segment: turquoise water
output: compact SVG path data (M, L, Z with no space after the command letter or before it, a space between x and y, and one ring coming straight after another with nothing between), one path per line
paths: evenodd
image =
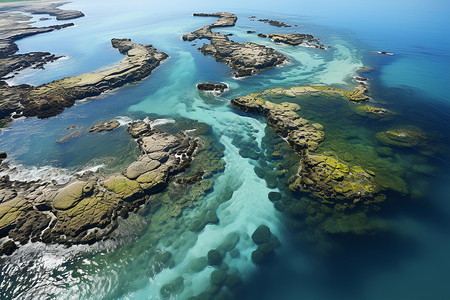
M172 295L172 299L186 299L210 289L210 275L215 269L202 263L209 250L217 248L232 239L237 257L227 250L222 268L243 280L240 288L230 290L229 297L239 299L447 299L450 295L446 284L450 277L449 204L449 144L450 106L446 92L450 59L447 52L449 41L443 30L449 22L444 15L449 6L443 1L426 2L379 1L375 4L347 1L332 4L325 1L301 4L292 0L281 4L229 1L225 4L198 1L188 4L178 1L151 4L137 1L110 1L104 2L74 1L65 7L82 10L87 16L74 21L75 27L24 39L18 42L20 52L47 51L68 57L38 71L25 71L11 82L40 84L59 78L91 71L117 62L123 57L109 45L112 37L126 37L140 43L150 43L171 56L145 80L106 94L98 99L81 102L52 119L39 120L34 118L18 120L0 135L0 150L8 152L13 163L24 165L16 176L63 178L84 169L101 166L99 172L108 173L118 170L138 156L137 146L129 137L124 126L115 131L98 135L85 134L65 144L56 144L55 140L67 134L70 124L84 130L97 122L119 117L124 122L147 117L172 121L162 127L169 130L193 128L194 124L186 119L204 122L212 128L208 135L214 145L210 150L223 160L226 168L209 179L215 183L209 192L196 198L193 205L176 218L166 218L171 205L166 198L180 199L196 194L192 187L180 191L172 188L159 196L164 205L155 212L142 211L122 221L116 239L91 246L65 247L39 244L27 244L9 258L0 258L0 288L4 299L161 299L160 288L182 275L185 288ZM382 212L373 216L390 229L379 235L327 237L316 233L314 226L305 226L307 217L292 218L277 210L267 196L270 191L286 192L282 179L275 188L255 174L254 167L260 167L273 177L277 163L269 158L268 150L279 140L268 141L263 137L270 134L264 119L246 115L229 107L229 99L270 88L309 84L321 84L350 89L357 84L351 80L359 66L370 65L375 70L367 74L375 103L398 113L391 120L383 121L362 117L353 110L355 105L340 99L308 98L297 100L302 107L301 115L324 125L326 136L324 147L339 146L337 151L350 153L362 164L367 164L403 179L411 192L408 196L390 194ZM180 40L182 35L212 22L213 18L195 18L190 15L198 11L231 11L239 16L236 27L219 30L224 33L233 33L233 40L258 42L275 48L289 57L290 63L249 78L233 80L229 67L201 54L191 43ZM434 151L424 153L409 149L394 149L391 157L379 157L374 150L382 145L375 139L374 133L406 125L415 125L428 134ZM332 48L326 51L277 45L245 32L250 29L265 33L298 31L315 35ZM262 266L253 265L250 256L256 246L249 237L260 224L268 225L282 243L274 258ZM204 81L227 82L231 90L219 97L199 93L194 85ZM188 227L208 211L215 211L220 223L207 225L197 234ZM282 29L248 19L252 15L280 20L302 26ZM259 160L243 157L242 150L248 148L259 153ZM162 263L158 255L171 252L170 263ZM394 56L375 55L372 50L395 52Z

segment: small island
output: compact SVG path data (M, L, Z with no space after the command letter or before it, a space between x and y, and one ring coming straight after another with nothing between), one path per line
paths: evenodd
M183 35L183 40L188 41L193 41L197 39L206 39L210 40L210 44L205 44L198 49L205 55L211 55L219 62L225 62L231 68L236 71L235 77L244 77L256 74L262 71L276 66L288 61L287 57L272 48L254 43L249 42L243 43L239 43L232 41L226 36L217 32L212 31L213 28L234 26L237 20L237 16L233 14L224 12L220 12L211 14L198 13L193 16L212 17L219 17L218 21L212 24L208 25L188 34Z

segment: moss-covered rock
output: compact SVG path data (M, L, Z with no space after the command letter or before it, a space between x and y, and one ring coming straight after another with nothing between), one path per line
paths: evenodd
M104 181L103 181L102 185L108 190L118 195L124 199L129 199L134 197L141 193L142 193L142 189L137 181L131 180L121 175L116 175L110 177Z
M60 190L53 200L53 205L55 209L62 210L66 210L73 207L84 197L85 191L90 192L89 188L85 189L85 185L89 187L89 184L83 181L77 181L67 186Z

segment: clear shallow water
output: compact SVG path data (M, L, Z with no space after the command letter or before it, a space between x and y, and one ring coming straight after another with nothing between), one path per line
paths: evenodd
M68 173L105 163L104 173L116 169L137 157L137 149L124 129L101 135L86 134L66 144L58 145L54 141L68 133L67 126L75 124L83 130L98 122L119 116L137 119L150 115L155 118L186 118L204 122L213 128L211 136L223 152L225 171L214 176L214 188L177 219L165 220L168 204L153 214L134 215L120 225L118 242L109 241L89 248L81 246L62 250L62 247L28 244L11 257L1 261L1 290L5 298L159 299L161 287L180 275L184 277L184 289L176 297L183 300L208 288L212 266L194 272L190 264L224 242L230 233L240 237L236 245L240 255L236 259L226 254L225 261L231 274L238 274L244 281L242 288L233 295L238 299L445 299L449 297L444 280L450 277L450 263L446 254L450 251L448 189L448 144L449 106L445 94L445 66L450 61L444 52L445 40L436 29L441 25L440 12L413 2L398 21L388 18L397 4L389 10L380 4L368 7L350 1L347 6L301 6L288 2L282 7L262 2L255 12L249 3L206 4L158 3L156 7L110 1L101 5L77 0L66 7L83 10L87 17L75 20L76 27L18 41L21 51L48 51L70 57L50 65L45 70L18 76L14 81L36 84L93 70L119 61L123 57L110 46L110 37L128 37L139 43L151 43L171 56L147 80L110 93L99 99L80 103L56 117L44 120L30 119L17 121L0 136L0 148L10 153L14 161L30 166L64 168ZM360 161L365 161L379 145L373 133L402 125L416 125L434 137L433 142L442 149L431 156L396 148L394 157L375 164L404 177L410 187L423 196L415 198L392 196L382 214L391 231L381 236L357 238L342 237L334 240L332 251L314 247L297 238L299 232L291 229L287 220L266 197L273 190L252 171L259 164L270 172L274 166L240 156L239 150L249 144L262 150L266 121L248 116L229 108L229 99L274 87L310 84L323 84L350 89L356 84L350 80L358 66L369 65L375 69L369 76L374 99L398 114L389 122L369 120L354 113L346 101L303 100L301 115L324 125L327 137L323 147L335 143L349 143L355 153L365 153ZM212 18L194 18L189 14L198 11L232 11L240 17L237 26L220 31L233 34L236 41L253 41L271 46L291 57L291 63L243 80L232 80L229 68L200 53L188 42L181 41L181 35L211 22ZM328 51L278 45L245 33L251 28L265 33L297 30L319 36L325 45L333 45ZM264 266L256 268L249 256L256 247L249 237L260 224L267 224L282 242L274 260ZM227 82L232 89L221 97L205 96L196 90L195 83L209 80ZM198 235L186 228L206 210L215 210L221 223L208 225ZM305 26L281 29L247 19L251 14ZM170 252L175 265L154 275L158 265L154 253ZM429 16L428 22L418 30L413 16ZM389 50L397 54L393 57L373 55L369 50ZM367 17L375 12L387 22L380 26L377 19ZM425 42L420 51L413 41L418 38ZM434 60L427 60L422 52L432 53ZM426 80L421 80L423 71L428 69ZM300 234L310 234L312 230L305 228Z

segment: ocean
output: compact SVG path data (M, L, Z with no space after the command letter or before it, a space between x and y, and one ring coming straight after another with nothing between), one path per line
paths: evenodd
M99 1L75 0L62 8L81 10L87 16L73 20L76 26L19 40L20 53L46 51L65 57L39 70L25 70L8 82L12 84L26 83L35 85L113 65L124 57L110 45L111 38L131 38L133 42L153 45L171 56L147 78L96 98L79 102L59 115L48 119L18 119L0 133L0 151L7 151L10 162L18 167L14 178L24 180L43 178L66 182L73 173L93 168L106 175L121 170L140 154L126 130L127 122L147 117L160 120L160 128L173 131L191 129L195 120L210 126L211 152L222 158L225 168L210 178L212 186L208 193L196 196L193 207L186 208L178 218L167 218L171 197L194 197L195 191L189 190L174 196L170 189L159 195L164 205L156 211L144 210L121 221L115 239L94 244L68 247L29 242L11 256L0 258L0 299L188 299L194 296L237 299L318 300L341 299L393 300L402 299L450 299L448 284L450 276L450 156L450 100L447 94L450 68L449 5L445 0L421 1L385 0L372 3L350 0L338 1L225 1ZM291 216L268 199L269 192L281 192L288 204L292 202L283 180L275 177L279 162L265 154L281 143L264 118L243 113L229 106L231 99L271 88L310 85L325 85L350 90L358 84L353 78L358 68L369 65L373 70L362 74L370 84L371 104L389 109L395 113L390 119L372 119L356 113L356 105L338 97L306 97L299 99L270 99L276 101L299 101L301 117L324 125L326 138L322 147L353 158L358 164L374 170L397 187L397 192L390 193L379 211L368 214L366 223L375 228L362 234L332 233L338 225L320 221L319 213L303 206ZM233 33L230 38L238 42L252 41L272 47L289 57L289 63L247 78L233 79L231 68L196 50L204 41L184 42L180 36L213 22L215 18L192 17L192 13L226 11L238 15L236 27L219 28L221 33ZM388 152L376 137L377 132L413 126L427 135L425 148L389 147ZM268 226L281 243L274 256L262 265L254 265L250 255L256 248L250 235L261 225ZM247 30L265 33L307 33L319 38L328 50L283 45L249 34ZM237 287L220 288L209 281L215 267L204 265L209 250L229 245L220 268L240 283ZM112 118L121 120L119 130L97 135L85 133L68 143L58 144L54 142L65 135L70 124L82 129ZM231 90L219 96L199 92L195 84L206 81L226 82ZM213 210L220 221L197 232L189 229L194 221ZM278 28L256 20L272 19L299 26ZM258 167L279 184L272 185L254 171ZM295 156L288 148L281 146L286 161L295 163ZM250 148L261 155L258 161L241 154ZM65 23L53 19L37 22L39 26ZM373 51L391 52L395 55L380 55ZM170 263L160 258L169 253Z

